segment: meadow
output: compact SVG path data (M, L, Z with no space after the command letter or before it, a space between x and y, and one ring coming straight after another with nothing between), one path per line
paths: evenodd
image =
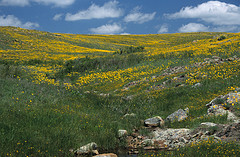
M227 123L226 118L212 118L201 116L207 111L206 104L217 96L226 94L240 87L240 60L234 59L240 56L240 33L209 32L141 35L86 35L51 33L11 27L0 27L0 132L0 144L1 156L74 156L69 150L74 150L90 142L97 142L101 152L110 152L125 147L126 143L118 138L118 129L125 129L130 133L137 129L144 134L148 132L142 128L143 120L155 116L160 116L164 118L180 108L189 108L189 119L176 123L167 125L174 128L195 128L202 122ZM159 152L152 154L142 152L141 156L237 156L240 152L239 142L215 143L211 140L170 152ZM203 66L194 66L195 63L203 62L207 59L214 56L224 59L232 58L220 64L210 63ZM180 71L163 75L167 71L174 67L183 67ZM132 118L123 118L126 113L133 113L137 115ZM182 75L187 76L185 80L178 81L173 79ZM240 113L240 106L237 102L233 107L237 113ZM166 86L160 88L163 82L169 80ZM202 83L198 88L192 88L196 83ZM208 154L210 149L213 154ZM177 86L182 83L185 86Z

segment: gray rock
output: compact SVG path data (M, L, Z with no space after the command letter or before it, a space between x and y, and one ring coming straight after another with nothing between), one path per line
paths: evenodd
M218 60L222 59L218 56L212 56L213 59L220 59Z
M146 139L142 141L142 145L145 146L152 146L154 143L152 139Z
M92 157L117 157L117 155L112 153L108 153L106 154L100 154Z
M100 93L99 95L103 97L109 97L110 94L109 93L105 94L106 93Z
M214 105L215 106L211 106L207 111L208 115L213 115L217 116L221 115L219 116L227 115L227 120L237 121L236 122L239 120L237 116L232 113L232 112L228 110L224 110L222 106Z
M200 124L202 125L200 126L213 127L217 125L217 124L210 122L205 122Z
M236 124L239 120L239 118L233 113L228 110L227 111L227 120L230 120L235 122Z
M167 129L165 130L161 129L154 131L152 135L153 135L153 139L157 140L158 141L165 141L163 140L167 141L169 140L171 141L175 141L180 138L182 137L189 136L190 136L190 134L191 130L189 129L188 129L182 128L184 129Z
M201 83L197 83L192 86L193 87L200 87L201 85Z
M188 139L187 141L184 137L180 137L178 140L180 141L178 142L182 142L186 144L187 142L188 144Z
M218 104L219 99L222 99L224 102L227 101L227 100L229 96L229 94L225 95L224 96L222 95L221 95L217 97L212 100L207 104L205 105L208 107Z
M186 111L182 109L180 109L177 111L169 115L166 119L166 121L172 122L176 121L180 121L184 120L188 117L187 112L188 114L189 110L187 107Z
M223 107L218 105L214 105L212 106L207 110L207 114L210 115L223 115L227 114L227 111L223 109Z
M128 114L128 113L124 115L123 118L131 117L135 117L137 115L133 113Z
M210 137L206 135L202 135L201 138L201 140L207 141L209 138Z
M145 126L155 127L158 126L164 126L164 121L161 117L157 116L156 117L150 118L145 120L144 123Z
M127 134L127 130L118 130L118 137L121 138L126 136Z
M76 156L77 155L90 154L90 153L99 154L97 150L97 144L94 142L88 144L86 145L81 147L75 151Z
M184 147L185 145L185 143L181 142L176 143L172 144L172 147L177 148Z

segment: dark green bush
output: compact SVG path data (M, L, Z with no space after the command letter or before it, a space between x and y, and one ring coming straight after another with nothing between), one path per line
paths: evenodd
M226 39L226 36L223 35L219 37L218 40L219 41Z
M144 51L144 47L142 46L135 47L131 46L129 47L125 47L120 49L115 52L115 53L120 54L128 54L138 52L143 52Z
M89 71L96 70L98 69L103 71L114 70L122 68L126 68L130 66L133 66L140 63L140 62L144 60L144 59L143 55L139 54L128 54L124 55L120 55L110 56L102 58L94 58L92 59L88 57L84 58L74 59L76 60L70 60L65 63L62 69L58 71L55 75L56 78L62 78L68 73L74 72L78 72L83 73Z
M45 62L39 59L31 59L25 62L27 63L24 64L30 65L43 64Z

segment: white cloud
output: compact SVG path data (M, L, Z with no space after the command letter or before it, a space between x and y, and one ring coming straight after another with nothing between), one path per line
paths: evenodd
M1 0L0 2L0 6L21 6L21 7L29 5L32 1L33 2L46 5L53 5L57 7L64 7L70 5L71 5L76 1L74 0Z
M29 0L35 2L42 4L49 5L54 5L58 7L63 7L71 5L76 1L74 0Z
M57 21L62 19L63 14L56 14L53 18L53 20Z
M119 25L115 23L111 25L109 24L103 25L99 27L95 28L91 28L90 30L92 33L99 34L116 34L122 32L124 29Z
M132 35L129 33L123 32L125 33L121 33L120 35Z
M239 32L240 30L240 28L237 26L218 26L220 27L216 27L211 30L214 32Z
M203 3L195 7L191 7L193 6L182 8L179 12L172 14L171 14L166 15L170 18L176 19L181 18L194 18L202 20L202 21L210 23L214 25L240 25L240 7L232 4L224 3L226 2L214 1L208 1L210 2Z
M159 34L163 33L167 33L168 31L168 26L165 24L163 24L160 28L158 32Z
M153 19L154 19L156 12L150 13L145 13L147 14L142 13L138 10L140 10L140 7L135 7L137 8L134 8L132 12L125 17L124 20L126 22L133 22L141 24L149 21Z
M1 0L0 2L0 6L19 6L23 7L24 6L29 5L29 0Z
M39 24L37 23L30 22L22 23L18 18L13 15L6 15L8 16L2 15L4 16L0 16L0 26L12 26L19 27L23 28L32 29L39 27Z
M209 28L203 25L204 24L194 23L190 23L186 25L183 25L183 26L179 28L179 32L204 32L209 31Z
M113 0L115 1L110 1L106 3L102 6L99 6L95 4L93 4L86 10L79 11L79 12L75 14L67 13L66 17L65 18L66 21L75 21L79 20L96 19L111 18L115 18L120 17L123 13L122 9L118 8L118 3L120 2Z

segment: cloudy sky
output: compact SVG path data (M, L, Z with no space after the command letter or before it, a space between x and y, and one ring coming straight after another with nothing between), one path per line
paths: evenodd
M0 0L0 26L15 26L30 29L35 29L43 31L64 33L87 34L146 34L169 33L192 32L201 32L205 31L212 32L240 32L240 0L221 0L217 1L197 0L114 0Z

